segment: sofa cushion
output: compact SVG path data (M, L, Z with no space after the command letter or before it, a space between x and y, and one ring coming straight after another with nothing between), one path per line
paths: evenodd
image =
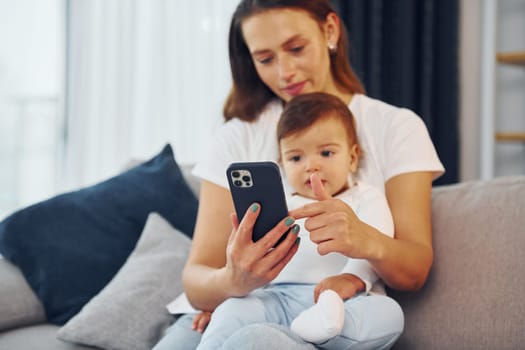
M389 294L399 301L405 313L405 330L394 349L521 349L525 343L525 305L520 294L525 288L525 275L521 270L525 247L525 176L499 178L488 182L475 182L439 187L433 190L432 213L434 253L434 263L426 284L421 291L414 293L389 292Z
M106 349L138 350L151 349L160 337L162 332L169 324L173 317L167 311L166 304L182 292L181 274L191 243L190 239L175 229L158 214L152 213L149 217L140 239L126 262L113 279L102 291L83 307L81 311L60 329L57 335L59 339Z
M18 328L0 334L0 349L5 350L87 350L96 350L95 348L63 341L56 338L57 331L59 327L55 325L47 324L41 324L32 326Z
M197 199L188 187L174 159L171 147L167 145L161 152L150 160L101 183L76 191L60 195L16 212L0 223L0 253L20 268L29 284L43 303L48 321L57 324L63 324L73 316L110 281L126 260L136 243L150 212L158 212L174 226L188 236L192 235L197 209Z
M24 278L20 270L5 259L0 257L0 332L11 328L29 325L39 323L45 321L45 317L44 310L42 305Z

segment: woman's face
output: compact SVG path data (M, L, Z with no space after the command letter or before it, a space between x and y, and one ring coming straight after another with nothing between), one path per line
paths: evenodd
M324 92L339 95L331 73L328 46L329 42L337 43L338 30L333 26L337 24L331 14L322 28L306 11L291 9L273 9L250 16L242 22L243 36L250 53L258 74L262 81L278 96L285 101L289 101L293 97L300 94L310 92Z

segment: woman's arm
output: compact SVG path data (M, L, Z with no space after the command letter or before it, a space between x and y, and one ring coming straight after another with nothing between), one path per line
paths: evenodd
M273 280L297 251L296 237L292 233L274 249L270 250L279 239L290 227L285 224L285 218L262 238L255 243L251 239L253 226L261 208L254 211L249 210L239 225L235 216L232 224L231 215L234 209L230 193L228 190L207 181L202 181L199 203L199 210L191 250L183 274L183 283L188 299L195 308L206 311L211 311L227 298L246 295L251 291L268 283Z
M395 239L391 239L383 235L379 236L381 243L377 245L378 248L375 253L375 258L370 260L379 275L387 285L394 289L415 291L422 287L426 280L432 264L433 257L431 223L432 172L414 172L399 175L387 181L385 188L388 202L393 216L395 229Z
M226 258L226 248L232 227L229 214L234 210L230 194L227 190L207 181L202 181L200 191L199 206L196 224L190 253L183 272L183 283L186 294L192 305L198 309L212 311L216 305L232 295L226 284L224 273L221 269L225 266Z

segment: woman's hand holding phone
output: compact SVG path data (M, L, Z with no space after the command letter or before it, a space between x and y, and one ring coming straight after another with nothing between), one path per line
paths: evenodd
M233 228L228 243L226 253L226 264L225 268L230 279L231 287L234 292L235 296L245 296L255 289L270 283L282 270L291 259L297 251L299 242L297 235L299 228L291 217L286 217L257 241L253 243L252 236L253 229L262 207L257 203L252 203L239 223L236 213L231 214ZM292 232L276 246L282 236L288 231Z

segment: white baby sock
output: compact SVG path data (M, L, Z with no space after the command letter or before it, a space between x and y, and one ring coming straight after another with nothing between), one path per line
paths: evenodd
M325 290L320 295L316 304L300 313L291 323L291 330L304 340L311 343L320 344L337 335L341 332L344 322L344 314L345 316L344 304L340 296L334 290Z

